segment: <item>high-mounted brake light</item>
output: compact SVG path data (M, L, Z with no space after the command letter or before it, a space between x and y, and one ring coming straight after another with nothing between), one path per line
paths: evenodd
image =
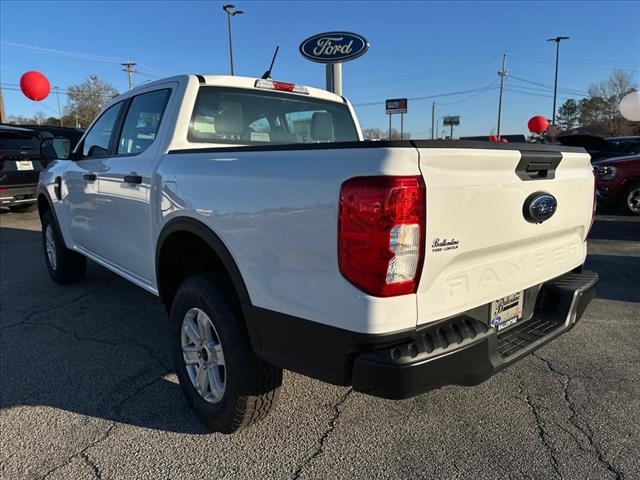
M284 91L303 94L308 94L309 92L307 88L303 86L290 83L263 79L258 79L255 83L255 88L260 88L273 90Z
M400 177L381 176L377 177L359 177L348 180L341 186L338 234L339 268L344 277L364 292L374 296L383 297L414 293L417 288L424 259L425 225L425 214L426 206L424 181L421 176Z

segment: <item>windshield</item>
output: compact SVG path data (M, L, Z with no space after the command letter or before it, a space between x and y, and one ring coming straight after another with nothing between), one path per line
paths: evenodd
M346 104L335 103L297 95L239 89L201 86L189 127L188 140L192 142L209 143L224 143L240 145L249 145L311 143L321 143L359 140L351 114Z

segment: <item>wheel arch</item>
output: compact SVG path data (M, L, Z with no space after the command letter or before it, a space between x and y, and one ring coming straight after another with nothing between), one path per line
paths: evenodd
M37 206L40 220L42 220L46 212L50 210L54 213L54 219L55 217L55 211L52 204L51 200L46 192L47 191L40 191L37 197Z
M205 224L190 217L180 217L171 220L165 224L160 233L156 245L155 257L156 279L159 296L165 305L171 300L170 296L172 292L167 291L167 282L163 280L163 276L171 273L163 270L163 248L174 235L181 233L185 233L195 236L207 245L220 261L230 279L240 304L251 305L251 301L247 288L240 271L232 255L220 237Z

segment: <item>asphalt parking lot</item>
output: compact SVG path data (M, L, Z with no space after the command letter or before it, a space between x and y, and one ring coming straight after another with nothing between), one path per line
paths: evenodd
M155 297L91 263L86 281L65 288L50 282L42 259L38 215L0 212L0 477L5 479L246 478L366 478L504 478L625 479L640 478L640 233L640 219L613 214L598 215L591 237L587 266L600 274L598 293L577 328L477 388L448 387L408 400L395 402L377 399L286 372L281 402L267 420L242 433L231 436L208 434L186 405L172 371L166 341L166 316Z

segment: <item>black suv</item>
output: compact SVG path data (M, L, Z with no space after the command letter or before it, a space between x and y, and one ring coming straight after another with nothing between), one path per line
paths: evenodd
M70 128L39 126L19 126L4 124L0 124L0 207L7 207L13 211L25 211L31 209L37 200L36 190L40 171L46 167L46 160L42 157L40 149L41 141L45 138L53 138L53 144L47 148L54 148L59 158L66 158L82 135L82 130Z

